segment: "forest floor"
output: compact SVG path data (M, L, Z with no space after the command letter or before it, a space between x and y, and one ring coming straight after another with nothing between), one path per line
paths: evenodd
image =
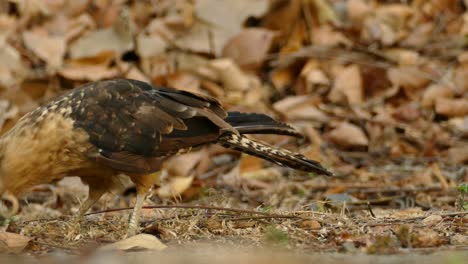
M58 183L36 186L21 199L21 212L12 218L3 220L3 230L0 234L0 252L11 253L0 257L22 260L31 258L58 261L66 256L71 261L117 258L108 250L121 250L116 263L158 258L178 263L189 259L195 263L224 258L228 262L235 258L269 263L313 261L336 263L344 261L377 263L427 261L431 263L463 263L468 247L468 58L466 38L468 34L467 1L409 1L321 0L267 1L167 0L155 1L91 0L72 1L7 0L0 3L0 62L0 82L0 135L12 127L21 116L58 95L87 82L125 77L215 96L228 110L266 113L292 125L305 135L304 139L262 134L254 138L295 151L320 162L335 173L332 177L297 172L216 146L208 146L174 157L166 162L160 176L160 183L146 200L142 218L142 235L133 240L124 240L129 212L135 200L135 187L125 180L121 189L102 198L81 222L71 221L87 194L87 187L76 178L66 178Z

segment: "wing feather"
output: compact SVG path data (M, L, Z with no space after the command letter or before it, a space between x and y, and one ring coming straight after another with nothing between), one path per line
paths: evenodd
M91 143L106 153L125 153L145 157L153 157L165 155L169 152L176 152L183 147L188 147L192 144L202 144L203 140L207 141L218 135L220 129L229 129L231 126L223 120L227 114L216 99L206 96L165 87L154 88L149 84L140 81L123 79L116 79L85 85L82 89L77 89L65 99L80 102L79 104L70 104L74 107L72 113L75 120L75 126L83 129L89 133ZM188 129L185 121L194 118L206 118L207 122L211 122L210 130L213 136L199 137L193 142L189 140L175 139L169 135L175 131L184 131ZM108 155L102 160L106 160L116 155ZM164 151L159 149L164 145ZM190 136L189 132L183 135Z

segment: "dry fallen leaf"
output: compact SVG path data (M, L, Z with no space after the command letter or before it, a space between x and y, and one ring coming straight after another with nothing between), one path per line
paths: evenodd
M454 146L449 149L447 155L450 161L455 164L463 164L468 162L468 150L467 146Z
M391 26L389 22L375 16L371 16L366 18L364 22L364 29L361 37L367 41L374 42L379 42L385 46L390 46L396 43L399 39L398 31Z
M415 247L423 248L439 246L439 245L444 244L445 240L443 236L433 229L425 228L426 229L421 229L416 232L411 236L412 240L412 246Z
M121 54L133 48L134 45L132 35L132 31L130 25L128 10L124 8L115 22L112 28L93 31L85 35L70 45L70 57L73 59L96 56L101 53L106 52L114 52L117 54Z
M430 42L433 36L434 27L434 23L422 23L424 24L420 24L416 27L414 29L411 33L409 33L406 39L402 40L402 44L407 47L422 48Z
M49 14L49 10L47 8L47 1L33 0L9 0L12 2L17 4L19 10L18 10L23 18L31 19L32 18L41 15L47 15Z
M241 173L251 172L253 171L257 171L263 168L264 166L264 162L260 159L253 156L247 155L243 155L239 163Z
M62 6L61 4L60 8L64 8L67 14L71 16L75 16L84 13L89 6L89 0L78 0L74 1L68 1L64 2L58 1L56 2L61 2Z
M443 98L439 98L436 102L435 109L436 113L452 117L457 116L464 116L468 115L468 99L464 98L455 99Z
M136 53L140 56L145 58L155 56L164 53L168 45L167 44L164 40L159 34L149 35L150 36L143 34L145 33L140 33L137 38L136 45Z
M292 69L290 68L286 68L282 69L276 69L271 72L270 75L271 82L273 83L274 88L280 92L284 92L285 89L294 81L295 77Z
M251 81L248 75L241 70L231 59L218 59L210 62L210 67L216 71L219 77L218 79L223 83L226 90L231 91L245 91L250 88L250 83Z
M347 15L349 19L352 23L354 27L360 28L361 27L364 20L367 15L371 14L372 10L370 3L364 0L348 0L350 1L346 1L346 5Z
M80 66L66 66L59 71L62 76L68 79L73 80L81 80L96 81L104 79L108 79L117 77L119 73L118 69L114 68L109 68L103 65L89 65L87 66L84 65Z
M316 220L305 220L301 222L300 225L302 228L316 230L321 228L321 223Z
M278 101L273 104L273 108L277 111L282 113L283 114L287 114L287 112L294 108L304 106L302 105L307 105L311 103L313 99L311 96L307 95L304 95L300 96L290 96L286 97L283 99Z
M72 41L83 33L88 29L93 29L96 27L95 23L90 15L86 13L83 14L73 19L69 20L65 38L67 42L67 43L71 41Z
M195 167L201 160L206 153L205 151L201 150L200 151L196 151L179 155L172 157L164 163L164 167L170 175L181 176L189 176L193 171Z
M395 119L408 122L413 121L420 117L420 110L416 105L412 103L407 103L409 104L404 104L395 109L392 115Z
M241 173L241 177L250 180L255 180L259 181L270 182L275 181L282 177L281 173L276 169L274 168L267 168L265 169L261 169L253 171L249 171Z
M417 66L423 62L419 53L415 51L407 49L399 48L393 48L385 51L385 56L392 59L393 60L399 64L397 65L409 67L410 66Z
M196 23L191 27L190 31L180 36L175 42L177 46L185 49L198 52L213 53L216 55L220 55L223 48L228 40L237 34L242 30L242 23L250 16L261 16L267 9L269 1L265 0L256 1L246 0L239 0L235 1L225 0L197 0L194 5L194 11L198 19Z
M319 23L326 26L329 23L335 25L339 24L340 22L336 12L336 8L333 8L333 4L327 1L321 0L313 0L315 1L310 1L311 7L312 7L317 10L315 14L318 18Z
M418 90L425 87L430 81L426 73L417 67L415 66L401 66L397 67L388 69L387 74L390 81L394 87L402 87L408 96L412 97L413 93Z
M139 68L134 66L133 64L124 62L125 61L118 60L117 62L118 68L121 70L119 71L125 73L125 78L143 81L148 83L152 83L149 79Z
M450 244L455 245L460 245L467 246L468 244L468 235L460 234L455 234L455 235L450 237Z
M196 76L190 73L184 72L180 72L167 76L166 77L167 84L171 87L181 90L183 90L195 93L200 93L200 79Z
M275 33L269 30L260 28L251 28L249 29L245 29L227 42L223 49L222 54L225 57L232 58L239 66L246 66L249 68L258 68L265 60L269 50L270 50Z
M159 251L163 250L168 247L159 240L159 239L152 235L146 234L139 234L108 245L103 246L98 250L105 251L112 251L119 250L124 251L135 250L139 250L143 249L146 250Z
M317 45L330 46L340 46L338 45L350 46L352 42L348 40L345 35L329 25L322 25L324 26L314 28L312 36L313 36L313 43Z
M468 62L466 62L462 65L456 68L455 72L454 81L454 89L457 94L464 94L468 93Z
M3 100L0 99L0 132L4 124L8 119L16 117L18 114L18 108L14 106L11 105L9 101Z
M327 75L325 73L320 67L319 61L318 61L314 59L309 59L309 60L306 64L302 69L300 75L304 78L305 82L305 87L307 92L312 93L315 89L316 86L329 86L331 82Z
M31 239L31 238L21 235L15 233L5 232L0 232L0 253L12 253L16 254L21 253L28 244Z
M307 91L313 91L315 85L323 85L328 86L330 83L330 81L323 71L322 71L318 69L314 69L304 74L307 88Z
M438 99L443 98L449 98L453 97L453 91L449 87L438 84L432 84L426 88L423 94L421 105L428 108L433 107Z
M372 12L373 16L366 19L363 33L366 35L362 37L372 41L380 41L382 44L388 46L394 44L401 39L402 32L395 27L395 25L401 25L405 24L405 20L410 17L414 10L410 7L406 5L402 4L391 4L389 5L380 5Z
M237 221L235 222L234 223L234 228L240 229L251 228L258 224L258 221Z
M0 61L9 63L0 63L0 86L8 87L20 82L27 76L28 70L25 66L22 61L21 56L18 51L6 42L6 37L0 33Z
M168 182L164 183L157 191L158 196L162 198L172 198L177 197L183 194L191 185L194 179L194 176L185 177L177 176L175 177L171 177Z
M330 121L330 118L323 112L316 107L311 105L307 106L297 107L288 111L284 114L287 118L289 120L306 120L315 121L323 123Z
M304 96L290 96L283 99L273 104L273 108L284 116L289 120L308 120L320 122L324 123L329 121L330 119L324 112L317 108L314 104L314 98L310 96L306 95Z
M46 62L49 69L53 71L59 69L62 65L65 52L65 36L50 35L45 32L38 30L28 31L23 32L23 39L25 44L27 48L31 50L40 58Z
M76 59L67 60L65 63L63 68L59 70L59 74L68 79L75 80L85 80L94 81L116 77L119 75L120 71L117 67L109 67L115 54L111 51L107 51L94 55L96 56L91 57Z
M356 65L352 65L339 70L336 76L335 81L328 97L332 102L339 103L360 104L363 100L363 83L359 67Z
M328 133L329 139L335 143L344 147L358 147L367 146L369 142L368 141L367 137L364 133L361 128L353 124L346 122L341 122L338 126Z

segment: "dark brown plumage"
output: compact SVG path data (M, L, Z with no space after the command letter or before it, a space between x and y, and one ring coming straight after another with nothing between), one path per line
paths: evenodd
M300 136L293 128L262 114L231 112L227 113L216 99L210 97L164 87L155 88L148 84L140 81L123 79L118 79L88 84L72 91L39 108L22 118L15 127L0 139L0 193L18 195L28 188L37 184L50 182L68 176L80 176L90 187L90 196L81 207L80 215L84 214L91 205L116 184L116 175L126 173L137 186L137 201L130 222L129 235L134 234L138 226L138 215L146 194L154 182L154 172L158 171L164 160L182 150L209 143L217 143L291 168L328 175L332 174L316 162L308 159L302 155L282 149L272 147L260 142L249 139L242 134L264 133Z

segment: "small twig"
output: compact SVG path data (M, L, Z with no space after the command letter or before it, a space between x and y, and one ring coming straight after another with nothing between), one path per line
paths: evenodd
M401 223L409 223L415 221L424 219L428 217L428 215L424 215L426 216L421 216L403 219L382 219L386 222L371 223L367 223L364 225L368 226L372 226L389 225ZM438 214L436 215L440 215L442 217L450 217L466 215L468 214L468 212L451 212L453 213Z
M268 215L254 216L238 217L234 217L235 215L230 214L228 215L223 215L226 217L232 217L230 218L221 218L218 220L227 221L239 221L250 220L271 219L302 219L304 218L299 216L293 215ZM150 220L142 222L144 224L166 221L170 220L174 220L178 218L187 218L194 215L190 215L188 214L186 215L176 216L169 218L165 218L153 220Z
M211 206L193 205L155 205L151 206L143 206L142 209L196 209L213 210L233 212L240 213L253 214L262 215L268 217L275 217L280 218L286 216L281 214L270 214L270 213L251 210L245 209L232 208L216 207ZM114 208L97 211L88 213L83 216L86 216L105 213L111 212L115 212L129 210L133 210L134 207L124 207L120 208ZM25 221L25 223L34 222L46 221L63 220L63 216L58 218L44 219L38 219Z
M357 192L365 194L374 193L382 193L395 192L399 193L412 192L425 192L442 191L442 187L438 186L418 186L416 187L398 187L376 188L363 189L359 190L357 189L353 190L349 190L348 193L353 193ZM455 188L451 188L447 191L455 190Z
M304 0L302 3L303 7L301 8L303 12L302 13L302 14L304 18L306 29L307 27L308 39L309 43L312 43L313 37L313 29L314 27L313 16L309 7L305 5L305 4Z
M226 211L240 213L254 214L261 215L269 217L281 217L286 215L276 214L270 214L270 213L251 210L245 209L231 208L217 207L213 206L193 205L155 205L153 206L143 206L142 209L196 209L213 210ZM85 214L85 216L104 213L128 210L132 210L134 207L125 207L123 208L118 208L102 210Z
M269 219L303 219L302 217L294 215L273 215L271 216L254 216L242 217L232 218L222 219L220 220L231 221L239 221L250 220Z
M212 31L213 30L209 30L207 31L208 37L209 50L212 55L215 55L216 53L214 37L214 35Z
M440 169L440 168L437 163L433 163L431 166L433 173L437 178L440 183L441 186L444 191L446 190L450 187L448 183L447 178L444 176L443 175Z
M443 191L442 187L439 185L426 186L406 187L398 187L394 186L386 187L374 187L379 183L373 182L368 183L348 184L346 192L349 193L361 193L366 194L371 193L383 193L394 192L398 193L411 192L424 192ZM309 190L318 190L334 188L343 186L343 184L341 183L314 184L304 183ZM455 188L448 187L447 192L455 191Z
M376 217L371 207L371 206L370 202L367 202L367 208L369 212L373 218L377 218Z
M468 211L461 211L457 212L454 212L442 214L439 214L440 216L445 217L458 216L467 215L468 213ZM423 219L427 217L428 216L420 216L422 217L417 217L417 219Z
M196 214L185 214L181 215L177 215L170 217L160 218L156 220L162 222L164 221L168 221L186 218L194 217L195 216L199 216ZM235 214L221 213L215 214L217 213L208 213L208 212L203 215L206 217L211 217L215 215L218 216L225 216L227 217L232 216L236 216ZM145 224L146 224L154 222L155 220L147 220L140 223Z

